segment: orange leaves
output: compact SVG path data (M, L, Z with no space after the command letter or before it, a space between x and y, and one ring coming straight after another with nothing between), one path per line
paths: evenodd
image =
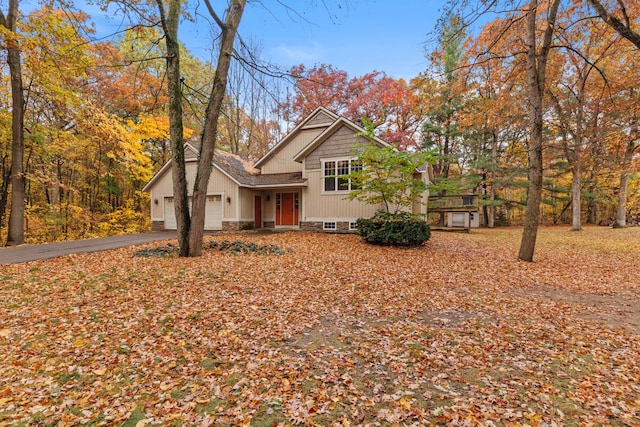
M540 228L538 263L519 263L514 256L520 229L478 230L466 235L434 234L426 246L407 250L364 245L357 236L293 233L237 238L261 245L272 244L293 249L281 256L235 255L213 250L198 259L132 257L136 248L77 255L0 269L0 424L32 423L137 425L299 425L469 425L542 426L598 423L638 425L640 340L637 325L640 272L632 268L637 257L640 228L616 231L597 227L573 234L563 228Z

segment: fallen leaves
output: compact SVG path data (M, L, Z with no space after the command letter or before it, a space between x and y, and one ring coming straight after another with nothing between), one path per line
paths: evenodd
M261 246L274 245L292 250L279 256L229 253L209 249L199 259L133 257L134 248L80 255L5 267L0 274L0 424L29 423L68 425L270 425L532 425L603 424L636 425L640 423L640 330L634 326L640 285L637 257L640 252L640 229L617 230L590 228L581 233L543 228L539 235L538 263L522 263L515 259L519 230L483 230L464 235L436 233L423 248L397 249L365 245L355 236L293 233L241 238Z

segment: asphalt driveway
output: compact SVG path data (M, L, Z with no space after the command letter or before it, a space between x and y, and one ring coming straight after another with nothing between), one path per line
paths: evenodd
M146 233L106 237L107 238L99 238L32 245L23 245L11 247L0 248L0 265L6 265L56 257L76 253L96 252L139 244L176 237L176 231L162 231Z

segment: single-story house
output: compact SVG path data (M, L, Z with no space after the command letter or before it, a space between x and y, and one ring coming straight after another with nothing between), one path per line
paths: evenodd
M346 198L351 189L351 182L339 176L348 174L355 163L358 148L368 143L366 138L355 135L365 130L360 126L320 106L301 122L261 158L253 164L233 154L217 149L214 156L212 173L207 188L205 230L228 230L252 228L276 228L336 232L347 232L355 229L355 223L358 218L373 216L379 207ZM152 230L176 229L172 187L172 162L168 161L143 189L151 193ZM187 142L185 151L187 178L190 192L197 166L198 150ZM427 193L413 208L414 213L426 213ZM417 176L429 183L429 174L426 168L415 172ZM385 141L376 138L375 142L381 146L388 145Z

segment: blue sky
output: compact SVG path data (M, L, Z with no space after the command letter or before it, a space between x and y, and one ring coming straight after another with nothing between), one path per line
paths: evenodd
M444 0L268 0L248 1L240 28L240 35L245 40L259 43L262 48L262 56L271 63L287 70L292 66L302 63L309 67L319 64L329 64L348 73L351 78L376 70L382 71L395 78L410 79L428 67L424 49L426 42L433 39L431 33L440 14L439 8L444 4ZM181 22L180 38L193 54L204 60L211 60L212 35L210 18L202 0L189 0L188 10L195 22ZM76 6L88 13L96 24L97 35L102 37L122 31L125 27L123 20L117 17L105 18L104 14L95 3L87 0L76 0ZM36 0L26 0L20 5L24 13L36 7ZM227 0L210 0L217 11L221 12L227 4ZM111 16L114 9L110 8Z
M318 64L330 64L354 77L376 70L385 72L395 78L411 79L428 66L424 51L425 42L429 40L439 14L439 7L443 4L443 0L329 0L312 2L296 0L263 0L259 2L250 2L247 6L240 29L242 39L258 41L263 50L263 56L272 63L287 69L294 65L302 63L309 67ZM197 20L196 24L183 23L181 36L193 54L208 59L211 38L203 7L192 11ZM295 12L288 10L281 3L289 5ZM224 2L213 0L214 6Z

